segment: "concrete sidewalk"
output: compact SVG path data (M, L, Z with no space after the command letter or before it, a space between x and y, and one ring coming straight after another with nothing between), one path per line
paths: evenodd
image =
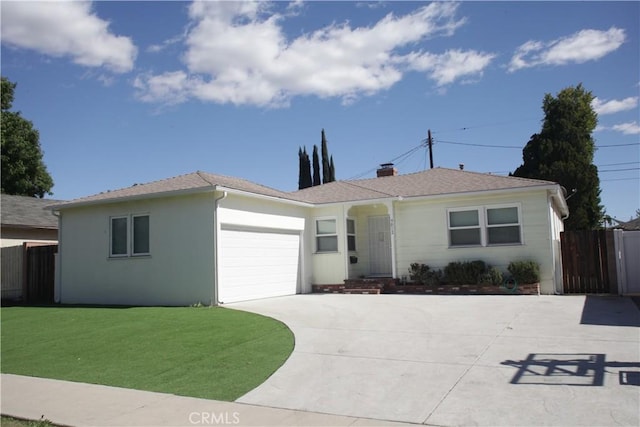
M86 426L210 426L215 425L258 426L400 426L408 424L361 418L265 407L231 402L225 402L113 387L7 374L1 374L1 414L17 418L38 420L45 419L55 424L75 427Z

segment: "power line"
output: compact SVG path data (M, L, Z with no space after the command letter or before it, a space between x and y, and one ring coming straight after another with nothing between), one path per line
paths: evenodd
M522 149L522 147L518 146L495 145L488 144L468 143L450 141L446 141L440 140L439 139L435 141L436 143L453 144L458 145L473 146L489 148L501 148L518 149Z
M596 165L600 167L609 166L615 166L633 164L639 164L640 162L640 161L636 161L634 162L626 162L618 163L602 164Z
M602 170L597 171L599 172L616 172L627 171L640 170L640 167L636 168L628 168L618 169Z
M640 143L626 143L624 144L619 144L603 145L599 145L595 147L597 148L606 148L613 147L632 146L640 146Z
M640 180L640 175L639 177L631 178L615 178L611 179L599 180L602 182L619 181L625 181L636 180Z

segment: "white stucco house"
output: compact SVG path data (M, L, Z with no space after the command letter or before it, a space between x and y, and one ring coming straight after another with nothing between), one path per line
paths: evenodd
M56 297L62 303L161 305L213 304L309 292L313 284L341 284L345 279L363 277L402 277L412 262L421 262L442 269L448 262L480 259L504 270L513 260L535 260L541 265L541 292L551 294L562 289L559 238L568 209L561 186L551 182L440 168L400 176L392 165L383 165L376 178L351 181L338 181L293 192L283 192L241 179L200 172L102 193L53 206L59 218L59 246Z

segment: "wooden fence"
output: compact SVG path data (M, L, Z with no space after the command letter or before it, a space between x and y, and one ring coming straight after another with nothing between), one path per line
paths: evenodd
M617 273L614 235L612 230L597 230L595 231L567 231L561 233L561 244L564 294L604 293L617 293Z
M1 280L2 300L11 300L29 303L54 303L55 256L59 245L54 244L35 242L26 242L19 246L1 248L2 268Z
M55 253L57 253L58 245L47 245L45 246L36 246L28 247L26 251L26 261L25 265L26 283L26 300L31 303L54 303L55 263Z

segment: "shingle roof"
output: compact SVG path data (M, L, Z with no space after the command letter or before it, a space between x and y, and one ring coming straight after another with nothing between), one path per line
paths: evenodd
M619 228L627 231L640 230L640 217L626 222L615 220L618 224L615 228Z
M495 175L443 168L436 168L421 172L410 174L367 179L350 181L338 181L309 188L290 193L291 197L307 202L320 204L327 203L362 200L391 197L415 197L474 192L523 188L551 185L555 184L547 181Z
M50 211L45 209L47 206L61 202L60 200L43 199L32 197L8 195L2 193L0 200L0 207L1 225L6 226L54 229L58 229L58 219Z
M283 192L242 179L197 171L192 173L142 184L135 184L129 187L104 192L94 195L73 200L53 206L57 209L74 205L115 202L134 198L158 196L181 192L187 192L210 191L216 186L262 195L280 198L287 198L287 194Z
M350 181L337 181L293 192L284 192L242 179L202 172L197 172L143 184L137 184L126 188L105 192L56 205L55 209L84 204L115 202L133 198L160 196L181 192L211 191L216 186L285 200L316 204L371 200L398 197L414 197L473 192L534 187L555 184L547 181L493 175L452 169L438 168L411 174Z

